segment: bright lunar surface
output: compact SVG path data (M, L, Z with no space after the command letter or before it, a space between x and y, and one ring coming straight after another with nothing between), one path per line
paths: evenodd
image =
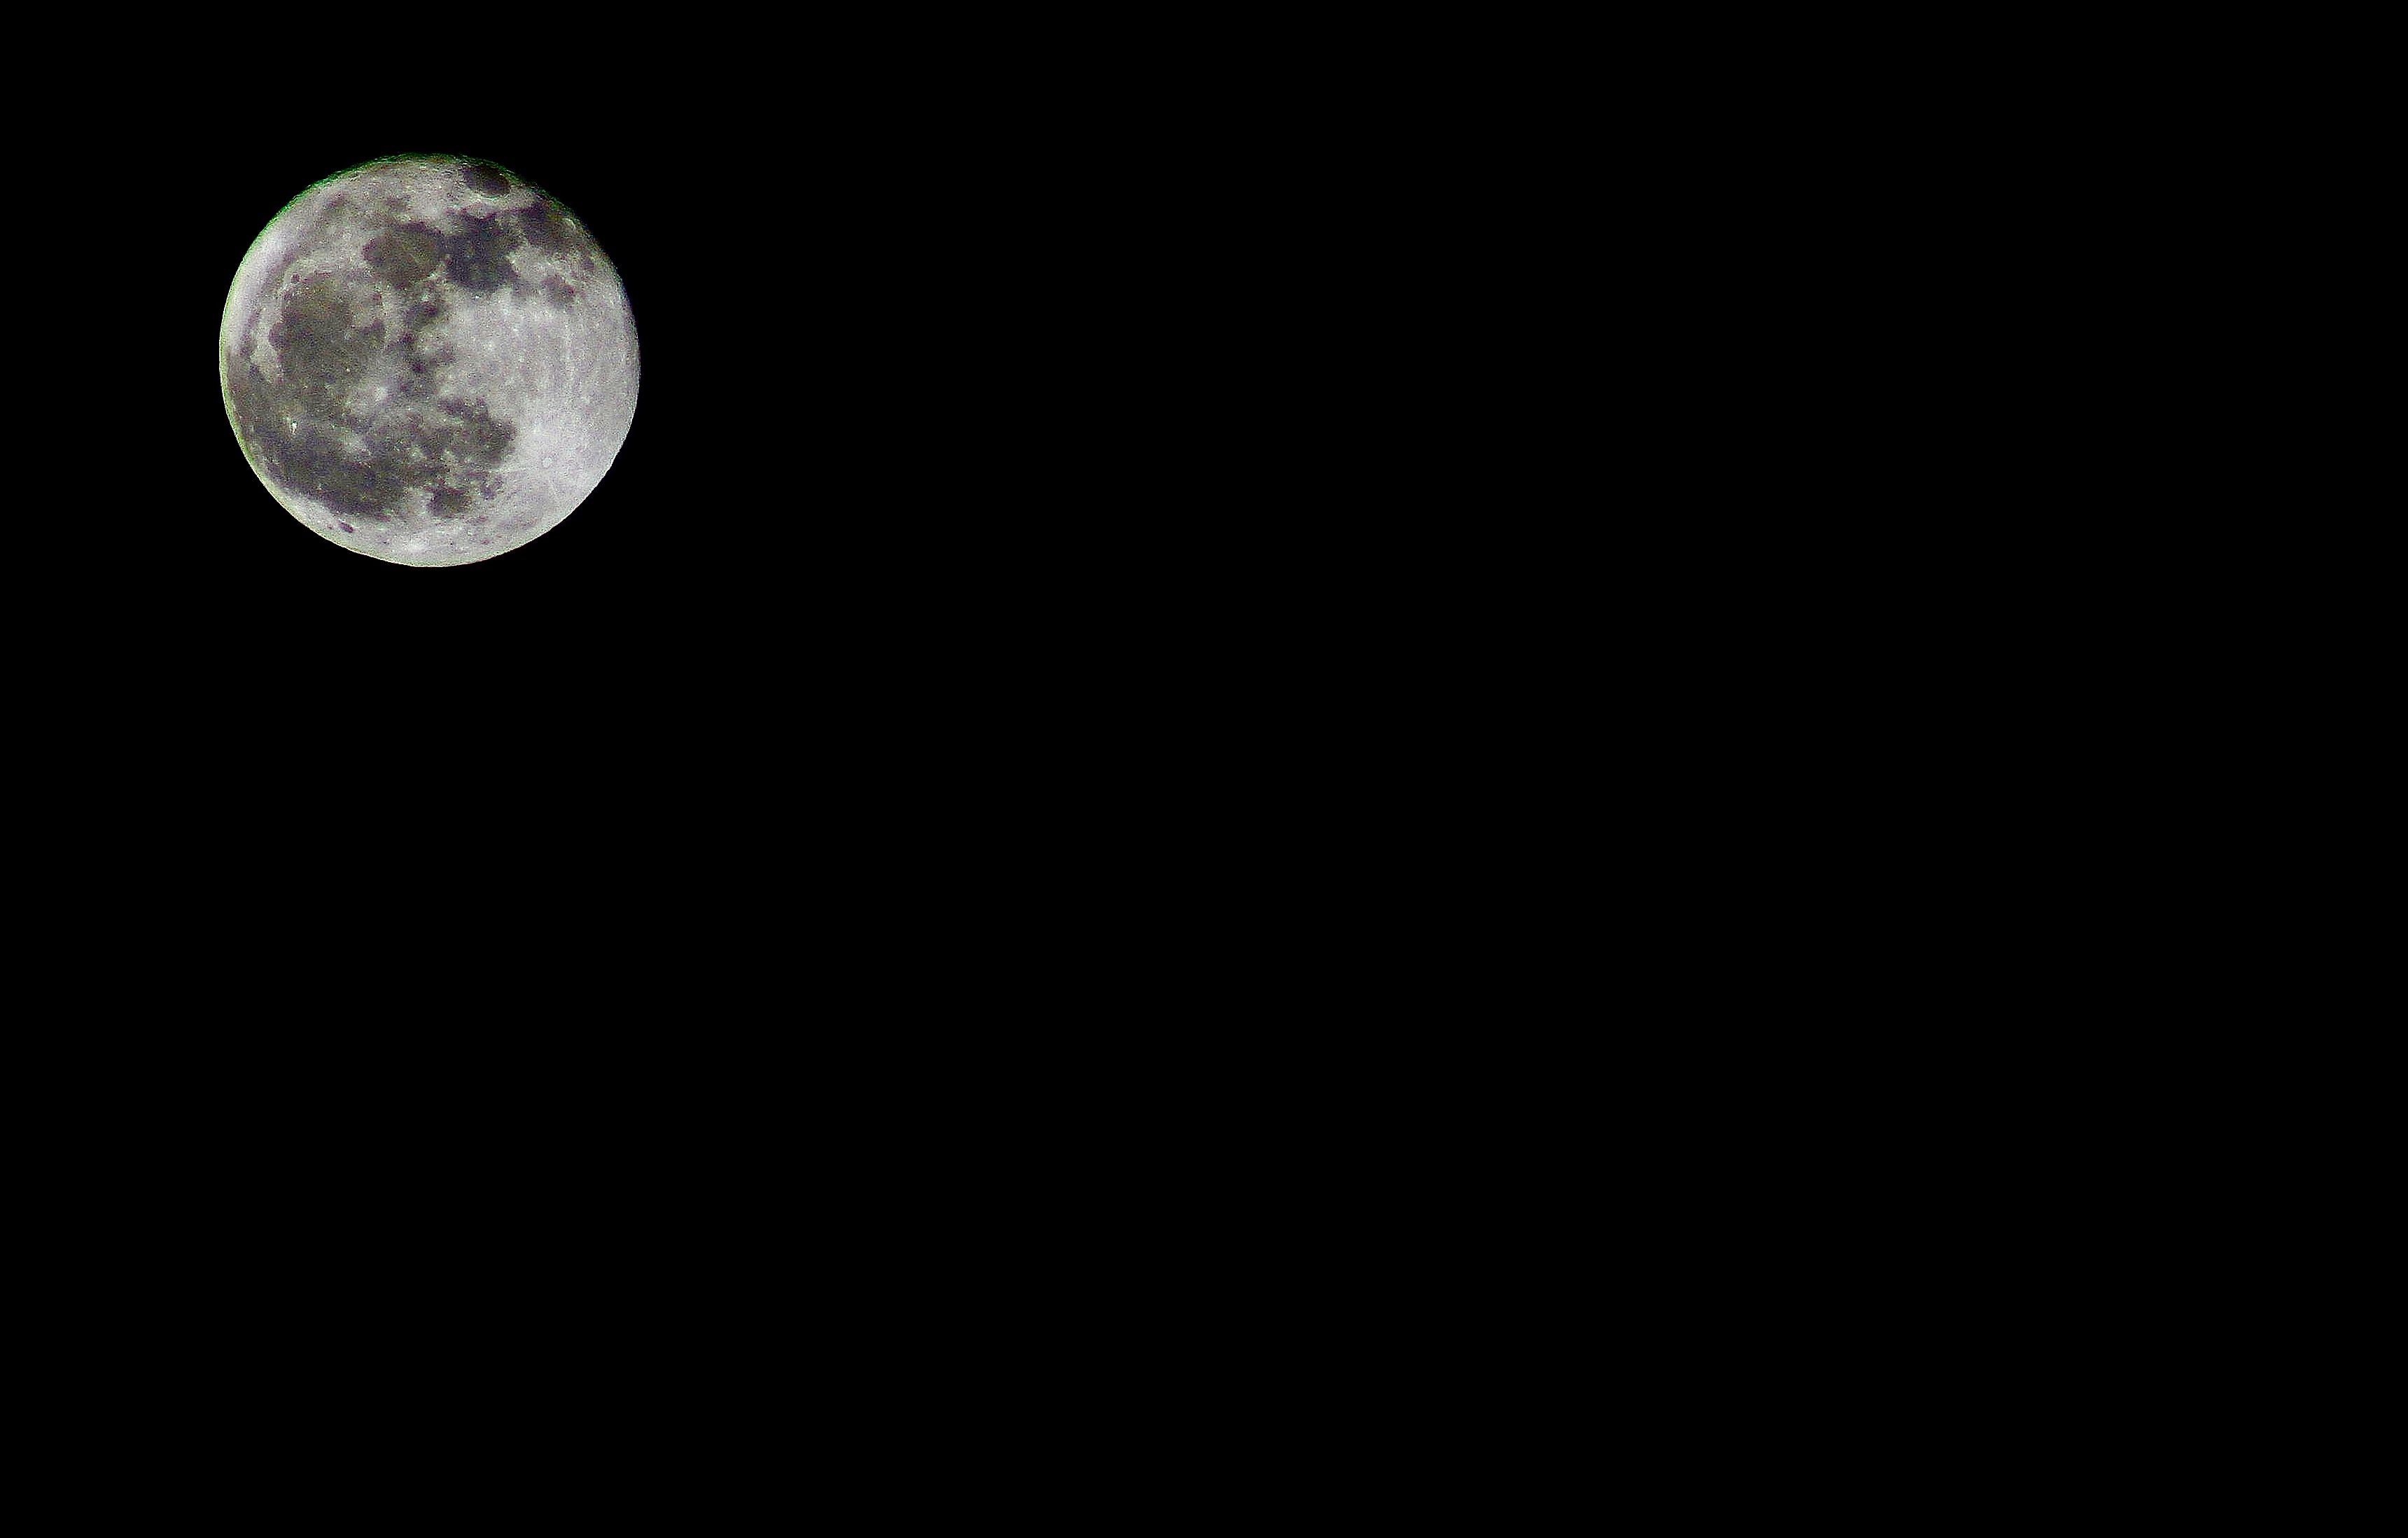
M408 566L438 567L478 562L524 544L564 521L603 479L629 432L638 397L638 345L632 315L617 273L590 233L557 201L494 165L453 157L407 156L370 162L317 183L287 206L258 237L236 271L222 323L218 365L226 411L251 465L275 499L316 534L359 553Z

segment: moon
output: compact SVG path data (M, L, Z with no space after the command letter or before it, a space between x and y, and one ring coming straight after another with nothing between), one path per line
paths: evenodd
M236 271L222 320L218 367L226 413L251 468L273 498L314 534L364 556L416 568L480 562L525 544L556 526L581 504L609 469L632 425L639 381L636 325L619 275L589 230L554 198L497 165L463 157L410 154L372 161L320 180L287 205L258 237Z

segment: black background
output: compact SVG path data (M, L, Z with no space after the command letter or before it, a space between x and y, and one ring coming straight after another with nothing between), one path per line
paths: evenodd
M1295 501L1235 452L1259 430L1261 359L1232 294L1245 266L1278 254L1219 210L1213 148L1243 104L1200 103L1158 38L1111 45L902 22L881 32L621 37L583 54L508 37L474 69L377 39L194 54L147 36L144 63L73 79L93 131L56 134L62 173L141 172L109 216L39 222L29 241L68 369L31 403L49 470L18 503L57 545L15 568L19 700L48 793L39 830L77 890L118 912L137 871L145 902L253 927L260 943L458 923L498 956L536 931L575 930L578 956L634 967L669 942L735 959L861 933L907 951L932 928L1052 927L1065 944L1153 921L1128 894L1184 867L1166 842L1229 848L1240 791L1281 772L1215 725L1254 704L1237 670L1263 660ZM254 237L310 183L370 158L413 151L486 157L547 189L578 213L619 267L638 325L642 387L633 428L609 474L569 519L521 549L459 568L408 569L314 537L260 485L224 417L214 352L227 286ZM211 945L209 966L251 964L260 952Z
M615 696L644 680L735 708L789 692L801 665L861 684L877 672L934 686L1011 655L1052 668L1083 647L1125 668L1128 626L1152 626L1186 594L1209 538L1197 519L1212 452L1194 442L1196 366L1182 353L1196 285L1163 278L1195 248L1163 215L1196 204L1196 187L1163 173L1159 137L1130 130L1143 77L1097 76L1027 36L981 39L946 30L671 41L607 58L539 52L500 79L319 81L310 91L224 81L272 99L256 107L188 94L190 113L263 115L276 129L229 141L202 123L145 205L160 237L126 255L141 319L96 365L139 378L147 428L137 442L97 434L90 453L112 460L109 498L77 525L89 549L155 623L177 629L251 699L307 687L322 701L380 683L505 724L534 693L554 703ZM213 341L230 276L259 230L309 183L379 154L447 151L492 159L554 194L593 230L620 270L637 319L643 377L635 424L609 475L575 514L538 540L488 561L437 571L390 566L327 544L280 510L245 463L218 400Z
M1157 391L1130 388L1132 273L1096 244L1142 194L1079 156L1102 153L1103 135L1049 144L1033 91L996 88L1000 61L949 76L924 48L855 36L855 64L823 90L725 55L645 69L548 57L507 90L464 84L285 106L287 131L183 159L160 197L179 260L141 270L145 312L179 319L139 338L144 395L167 387L167 438L123 446L119 509L101 509L89 528L159 613L179 617L197 644L227 644L332 693L366 669L472 713L509 714L533 691L555 701L620 692L632 675L674 674L682 696L765 693L800 655L842 656L844 670L921 671L939 651L1058 642L1065 606L1102 605L1127 622L1159 607L1142 597L1176 480L1130 484L1137 439L1159 427ZM330 547L280 510L247 467L214 395L214 320L240 254L287 200L322 177L380 154L423 151L488 157L548 189L587 223L621 270L638 323L643 380L635 424L609 476L572 517L533 544L470 567L421 571ZM597 77L629 88L584 99L533 81Z
M823 1188L953 1232L904 1186L924 1145L941 1186L1064 1126L1067 1161L1156 1184L1134 1144L1236 1050L1233 1022L1275 1021L1298 1002L1278 974L1348 915L1341 869L1359 798L1295 722L1339 717L1361 668L1281 647L1278 590L1301 585L1294 516L1340 488L1280 484L1244 452L1268 425L1263 383L1311 384L1253 341L1261 308L1226 303L1244 266L1293 254L1278 232L1233 232L1181 142L1244 109L1178 112L1152 39L986 37L930 18L892 36L613 33L588 57L564 52L545 17L392 14L374 36L329 38L317 16L244 17L237 51L187 53L140 25L76 55L39 140L48 187L22 243L59 341L24 411L50 469L10 503L60 542L12 568L11 749L36 772L14 795L22 999L58 1029L24 1033L93 1071L12 1073L53 1115L125 1169L83 1206L122 1229L117 1187L220 1168L236 1125L308 1191L270 1204L382 1214L356 1186L351 1143L440 1144L457 1175L403 1179L515 1214L545 1202L494 1178L538 1147L608 1203L622 1274L724 1274L696 1239L652 1243L599 1149L622 1145L664 1204L782 1243L798 1202L815 1244ZM424 571L371 561L315 538L260 486L223 417L215 346L227 284L258 231L309 183L368 158L413 150L484 156L552 191L591 228L624 276L643 349L638 412L611 473L561 526L493 561ZM1211 1016L1209 1042L1160 1026ZM1137 1125L1086 1131L1079 1107ZM322 1226L276 1215L320 1253ZM1342 1013L1349 984L1303 1003Z

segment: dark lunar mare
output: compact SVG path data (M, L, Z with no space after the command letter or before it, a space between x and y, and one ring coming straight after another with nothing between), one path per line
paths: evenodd
M540 198L534 203L503 216L519 237L528 246L550 254L590 256L596 248L555 206Z
M446 275L458 286L477 294L489 294L522 280L508 257L523 242L517 229L495 216L465 215L465 229L460 233L441 236Z
M443 255L440 240L435 231L423 223L414 222L395 226L370 239L362 249L362 255L380 280L395 290L406 290L430 274Z
M437 516L467 516L498 489L491 473L508 459L517 433L510 422L494 418L483 398L466 399L443 388L453 348L426 342L418 333L452 305L451 288L483 296L510 287L522 299L566 308L579 302L580 285L553 274L531 284L511 261L523 250L562 259L586 274L596 273L599 249L565 211L540 195L527 208L497 212L456 208L456 232L408 218L406 199L386 199L376 233L358 249L370 277L315 269L304 260L225 354L229 398L238 430L273 485L348 517L381 523L419 493ZM345 400L373 374L384 377L390 393L380 407L365 411L347 409ZM351 202L338 194L292 248L309 252L326 244L327 223ZM501 196L510 184L494 169L469 165L459 175L471 191ZM272 312L266 338L280 366L281 378L269 379L256 352L256 322ZM344 447L354 434L366 450Z
M360 251L381 288L363 295L360 284L331 272L302 272L280 295L267 339L281 365L282 378L271 380L257 363L250 338L225 354L229 396L238 428L275 485L343 514L370 521L386 521L412 492L426 492L429 510L442 516L459 515L496 492L489 472L508 459L517 429L491 413L486 401L445 395L441 379L456 354L449 346L428 348L411 327L438 316L443 304L432 287L410 293L440 266L453 283L484 294L521 280L507 257L523 239L515 228L487 217L454 237L416 223L391 223ZM389 404L373 413L345 410L345 394L379 369L394 379ZM344 450L344 428L365 439L366 453Z

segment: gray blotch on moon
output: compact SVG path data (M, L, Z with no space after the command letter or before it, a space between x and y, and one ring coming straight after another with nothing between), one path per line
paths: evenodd
M498 166L452 156L407 156L370 162L319 182L288 205L257 238L236 273L222 323L218 367L227 414L250 464L276 500L319 536L360 553L409 566L454 566L485 559L527 543L568 517L608 472L632 424L639 380L635 323L617 272L588 230L553 198Z

